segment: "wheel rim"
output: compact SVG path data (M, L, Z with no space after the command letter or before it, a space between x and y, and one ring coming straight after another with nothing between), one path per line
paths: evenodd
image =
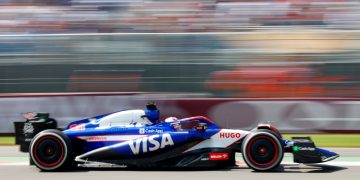
M65 149L63 144L58 138L53 136L47 135L48 136L44 136L37 140L34 146L33 151L34 158L36 162L45 167L53 167L61 163L63 160L65 156Z
M275 141L271 137L265 136L257 136L250 140L248 144L246 151L247 155L249 159L254 165L264 167L273 165L274 163L277 159L279 155L279 149Z

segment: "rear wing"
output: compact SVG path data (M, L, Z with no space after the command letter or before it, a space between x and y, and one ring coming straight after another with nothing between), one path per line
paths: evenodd
M32 139L36 134L44 130L49 129L57 129L57 123L55 119L51 118L49 118L49 113L43 113L30 112L22 114L25 120L26 121L22 121L14 122L15 134L15 143L19 145L20 145L20 151L24 152L28 152L29 150L29 146Z

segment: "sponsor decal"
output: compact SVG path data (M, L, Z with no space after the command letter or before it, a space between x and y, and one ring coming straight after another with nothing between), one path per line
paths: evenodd
M145 129L144 128L140 128L139 130L139 134L145 134Z
M77 136L77 138L84 140L88 142L112 141L117 141L117 142L133 140L139 138L146 136L147 135L100 135L96 136Z
M295 142L302 143L306 143L313 142L311 140L307 139L297 139L293 140Z
M139 134L159 134L163 133L163 130L161 129L150 129L140 128L139 130Z
M24 141L27 142L31 142L32 140L32 138L25 138Z
M239 133L225 132L220 132L220 138L240 138L241 136L241 134Z
M317 150L313 147L307 147L293 146L293 150L294 152L303 151L314 151Z
M107 139L107 137L105 136L91 136L87 138L88 143L89 142L102 141L106 141Z
M162 149L168 146L172 146L175 144L174 143L170 134L166 133L162 135L154 135L147 137L140 138L129 142L129 146L133 154L136 155L140 153L140 149L141 149L143 153L154 151L159 150L157 149Z
M85 130L85 124L72 124L70 127L70 129L75 131L78 130Z
M299 147L299 151L315 151L315 148L313 147Z
M25 134L29 133L33 133L34 132L34 128L32 124L30 123L24 123L23 132Z
M228 160L229 158L229 154L224 152L225 153L210 153L209 155L209 159L212 160L216 161L217 160Z
M31 120L36 119L36 115L38 114L31 112L23 114L23 117L26 119Z

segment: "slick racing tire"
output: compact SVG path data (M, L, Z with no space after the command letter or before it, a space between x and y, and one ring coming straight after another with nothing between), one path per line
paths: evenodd
M250 133L244 140L241 147L242 153L243 158L246 164L251 168L257 171L269 171L279 166L283 158L284 153L284 149L282 144L279 138L272 132L268 130L257 130L257 131Z
M35 166L44 171L56 171L63 170L71 166L72 162L72 149L70 140L65 134L58 130L52 129L48 129L50 130L45 130L39 133L35 136L31 142L30 147L30 157Z

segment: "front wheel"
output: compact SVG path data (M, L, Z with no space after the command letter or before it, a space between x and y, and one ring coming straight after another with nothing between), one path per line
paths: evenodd
M242 144L242 155L245 162L249 167L257 171L268 171L273 169L277 167L281 163L284 153L284 149L279 139L275 134L268 130L258 130L249 134L244 140Z
M46 130L39 133L34 137L30 145L30 157L34 164L40 169L44 171L55 171L62 170L70 166L72 161L71 155L72 149L70 141L68 137L60 131L52 129L50 130Z

